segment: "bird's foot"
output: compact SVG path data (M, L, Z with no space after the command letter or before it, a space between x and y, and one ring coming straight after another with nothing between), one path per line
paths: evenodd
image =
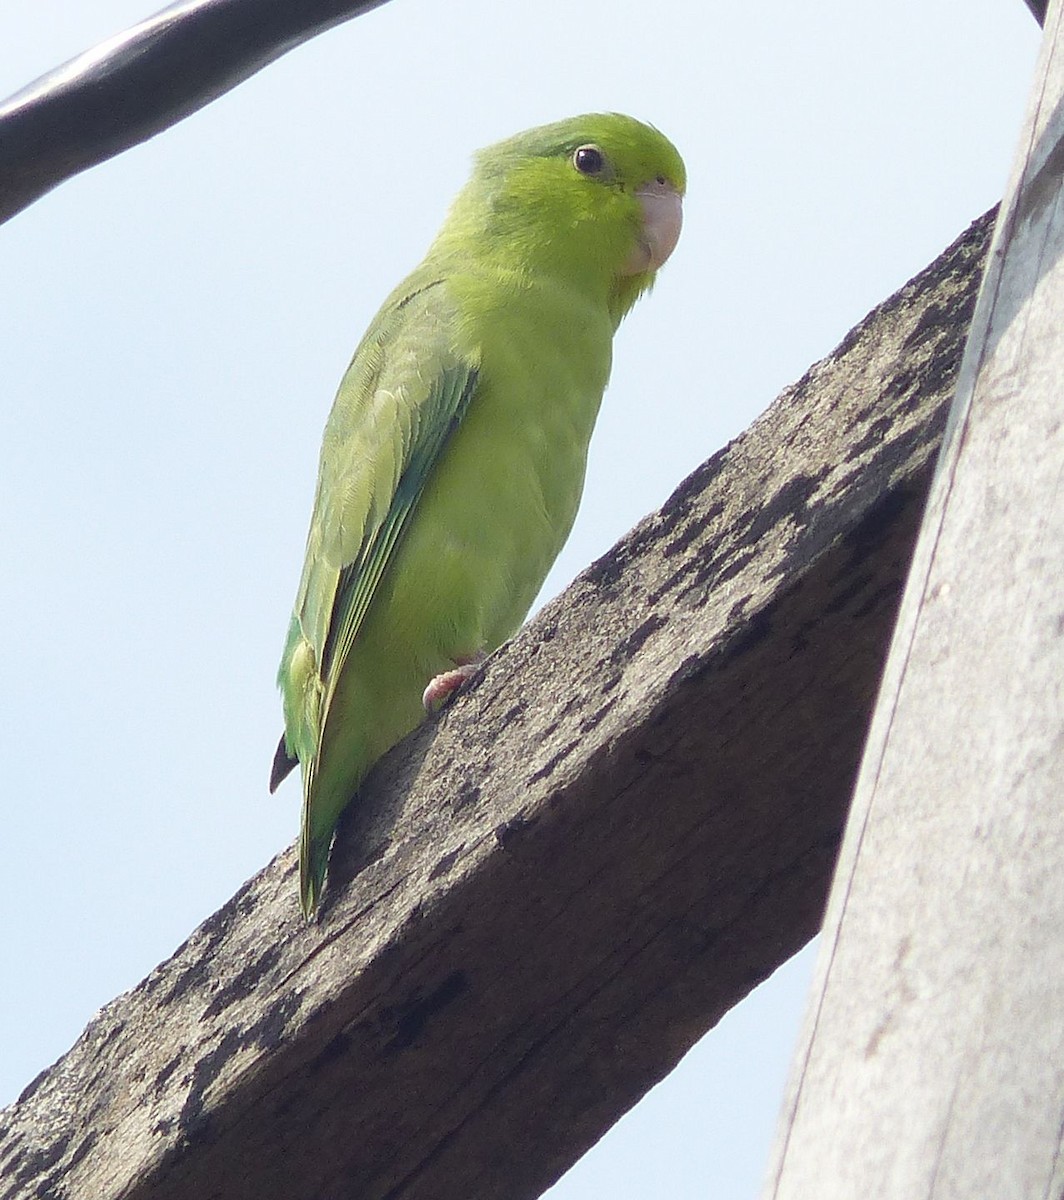
M426 687L423 694L423 705L428 713L438 713L451 699L458 690L476 674L485 658L482 651L470 659L457 661L455 668L435 676Z

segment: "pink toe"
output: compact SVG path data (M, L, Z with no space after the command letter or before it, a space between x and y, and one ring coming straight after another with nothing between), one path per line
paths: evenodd
M423 694L423 706L429 712L436 712L447 703L456 691L477 672L479 661L459 665L454 669L435 676L426 687Z

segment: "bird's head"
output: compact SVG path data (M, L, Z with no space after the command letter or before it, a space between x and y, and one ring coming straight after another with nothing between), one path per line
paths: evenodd
M529 130L479 152L472 179L456 202L451 219L478 243L479 253L521 271L554 273L570 283L605 290L616 321L622 318L674 249L681 231L686 172L683 161L672 143L654 128L621 114L588 114Z

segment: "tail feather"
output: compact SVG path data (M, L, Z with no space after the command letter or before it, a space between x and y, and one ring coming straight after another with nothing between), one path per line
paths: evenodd
M334 836L341 814L356 794L366 770L357 768L362 747L356 747L353 739L348 739L343 745L339 763L323 752L326 748L319 744L315 752L301 760L303 791L299 844L300 884L300 901L303 914L308 921L313 919L319 908L323 897Z
M308 922L313 920L322 898L332 839L332 835L322 838L313 838L309 835L308 822L304 822L300 839L300 902L304 917Z
M300 888L300 903L305 920L310 921L314 918L322 897L332 840L332 827L326 836L312 834L311 808L309 798L313 789L316 761L312 760L304 782L304 795L299 844ZM278 786L298 764L300 760L288 752L286 737L282 735L274 756L270 779L270 793L274 792Z

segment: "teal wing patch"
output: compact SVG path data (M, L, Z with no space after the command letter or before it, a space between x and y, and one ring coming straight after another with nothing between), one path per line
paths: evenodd
M460 364L442 371L420 408L417 432L383 521L362 544L357 558L342 569L339 575L336 599L322 658L322 676L333 680L354 642L380 579L401 536L408 519L416 507L432 468L451 434L460 423L472 398L477 376L476 369Z
M285 766L295 755L312 771L332 692L378 587L441 452L470 405L477 379L477 364L466 361L455 348L456 312L441 279L415 274L388 299L366 333L342 381L325 429L317 490L300 587L279 678L285 702Z

